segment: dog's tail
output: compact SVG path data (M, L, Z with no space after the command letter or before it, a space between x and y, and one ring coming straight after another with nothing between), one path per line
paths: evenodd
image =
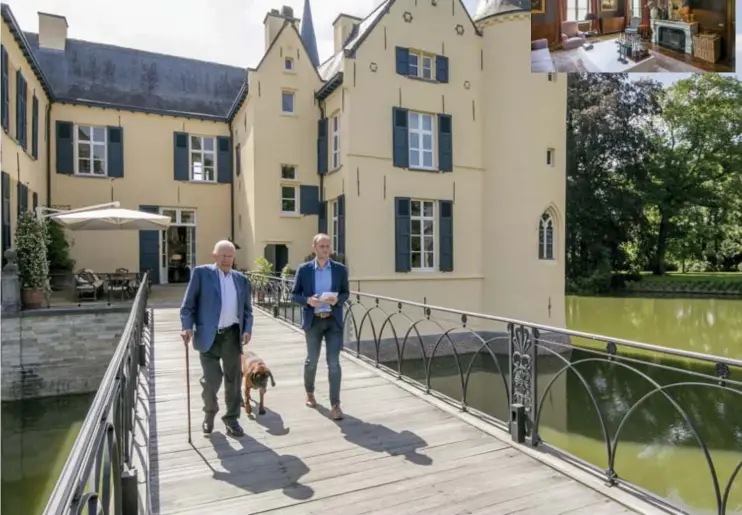
M271 371L269 371L268 374L270 378L271 382L271 386L274 387L276 386L275 379L274 381L273 375Z

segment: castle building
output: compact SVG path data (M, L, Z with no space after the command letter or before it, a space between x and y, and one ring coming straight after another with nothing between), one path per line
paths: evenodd
M190 266L209 262L214 241L230 237L238 246L237 267L252 269L257 258L266 256L278 272L286 265L295 268L310 253L311 237L319 231L330 234L335 250L349 265L352 290L563 326L566 109L566 75L530 73L530 7L519 0L482 0L472 17L460 0L385 0L364 18L340 13L334 21L334 53L328 60L319 59L309 0L305 0L301 19L288 7L268 12L264 18L265 52L257 66L246 69L67 38L66 18L39 12L39 33L23 32L8 5L2 4L2 248L12 247L17 214L39 205L74 209L116 200L125 208L158 212L173 217L169 231L71 232L76 265L102 272L152 270L154 284L183 281Z

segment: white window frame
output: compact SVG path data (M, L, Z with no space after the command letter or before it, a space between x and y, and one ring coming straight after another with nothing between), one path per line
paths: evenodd
M169 216L167 212L175 212L176 216L175 220L171 220L171 224L175 226L197 226L197 210L194 208L161 207L160 207L159 210L159 214L165 216ZM190 212L193 216L192 222L182 222L182 216L183 212Z
M286 90L283 89L281 99L281 110L283 114L295 114L295 100L296 102L295 92ZM291 99L291 109L292 110L288 111L284 109L284 95L290 95Z
M280 193L280 206L281 214L286 215L295 215L300 213L299 198L299 187L297 165L283 164L281 166ZM283 205L284 200L294 200L294 210L290 211L284 210ZM294 195L292 199L289 197L284 197L283 188L293 188ZM293 177L290 178L284 177L284 171L291 170L293 170Z
M630 18L637 17L640 18L642 17L642 9L641 0L630 0ZM630 23L630 19L628 20Z
M331 127L332 131L331 138L331 153L332 157L331 161L333 171L341 166L340 157L340 114L335 114L331 119Z
M332 252L337 252L338 248L339 226L339 204L337 199L331 202L331 236Z
M74 124L74 156L75 162L74 169L75 175L90 177L108 177L107 161L108 143L107 128L103 126L80 124ZM102 165L103 169L103 174L98 174L94 173L94 164L93 151L95 147L103 146L104 152ZM90 147L90 151L89 158L81 158L90 162L90 172L81 172L79 167L80 159L80 145L86 145ZM87 128L90 132L90 141L80 141L79 136L79 128ZM94 129L101 129L103 132L104 141L97 141L93 140L93 135Z
M554 217L550 213L546 212L541 215L539 222L538 236L539 252L539 260L546 261L554 261L556 258L556 226ZM551 230L551 241L549 244L548 231L549 227Z
M294 59L290 57L285 57L284 60L284 71L289 72L293 72L295 71L294 64Z
M436 148L435 127L435 117L429 113L410 111L408 115L408 143L409 167L415 169L436 170L436 165L435 152ZM425 136L429 136L431 144L429 149L424 148L423 143ZM424 165L424 156L429 152L431 161L430 165ZM430 121L430 130L424 129L424 121L427 117ZM417 136L419 145L417 148L413 148L413 135ZM417 155L417 165L413 161L413 155ZM413 128L413 120L418 120L418 123Z
M217 138L214 136L205 136L194 134L190 134L188 139L189 151L189 181L203 183L217 183ZM206 157L210 157L213 163L211 167L213 170L213 179L207 179L205 172L206 165L204 165ZM193 158L194 153L200 154L201 163L201 178L197 178ZM200 149L193 149L193 142L194 138L198 138L200 142ZM206 150L205 140L212 140L212 150Z
M426 80L434 80L434 68L435 56L421 51L411 50L409 52L410 57L409 62L409 67L408 71L410 76L417 77Z
M567 0L566 11L566 21L573 21L584 22L586 16L590 11L590 4L589 0Z
M437 246L437 221L436 217L437 205L437 201L422 199L411 199L410 204L410 256L411 270L416 271L429 272L437 270L438 263ZM420 251L413 251L412 242L416 236L420 238ZM432 222L432 234L426 235L424 231L425 222ZM420 232L416 235L413 231L413 221L419 222L420 226ZM432 266L425 266L425 258L427 254L432 255ZM413 257L416 253L420 255L420 267L414 266L414 261ZM432 205L432 214L425 216L425 205ZM426 241L432 241L432 250L425 250L425 245ZM419 205L419 215L414 215L415 210L414 207L415 203Z

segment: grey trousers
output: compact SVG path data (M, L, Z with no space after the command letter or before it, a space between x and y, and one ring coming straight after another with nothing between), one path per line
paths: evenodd
M239 326L235 325L232 329L228 330L221 334L217 334L211 348L206 352L199 353L203 375L200 380L202 388L203 410L209 420L213 421L219 409L217 395L223 379L225 396L226 412L222 419L226 423L237 421L240 415L241 403L241 344L239 332Z

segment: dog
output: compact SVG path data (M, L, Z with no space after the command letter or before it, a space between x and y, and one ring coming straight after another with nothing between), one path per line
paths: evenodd
M276 386L272 373L266 364L258 355L251 351L247 351L243 354L242 361L242 373L243 377L242 381L243 389L243 405L248 416L252 413L250 390L255 389L259 391L258 413L261 415L265 414L264 403L264 397L267 387L268 378L270 379L272 388Z

